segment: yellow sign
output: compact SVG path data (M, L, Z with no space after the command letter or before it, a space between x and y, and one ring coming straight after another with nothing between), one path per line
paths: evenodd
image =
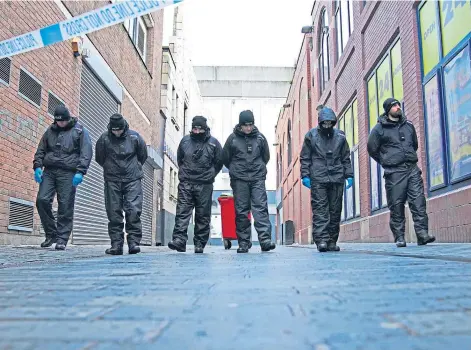
M378 104L381 106L384 101L388 98L392 97L391 75L389 54L383 61L377 70L377 86Z
M370 130L377 124L378 116L378 107L376 89L376 72L368 81L368 94L369 126Z
M402 71L401 48L401 43L399 40L392 49L391 52L392 77L393 83L393 97L402 102L403 96L403 82Z
M436 65L439 61L439 41L438 32L437 9L437 2L430 0L425 3L420 10L420 24L422 47L422 60L424 75L427 75Z
M358 127L358 117L357 104L357 100L355 100L352 105L353 119L354 134L353 141L353 145L359 144L358 143L359 138Z
M463 1L459 0L448 0L446 1L440 1L440 17L442 36L442 40L443 56L445 56L467 35L471 32L471 1L467 0Z

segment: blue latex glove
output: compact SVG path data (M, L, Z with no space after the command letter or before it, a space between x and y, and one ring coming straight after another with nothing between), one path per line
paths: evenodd
M34 174L35 181L40 184L42 182L42 178L43 172L41 168L36 168Z
M83 175L81 173L77 173L77 175L76 173L73 179L73 183L72 181L74 187L77 187L83 180Z
M310 178L308 177L304 177L302 180L302 184L306 187L310 189L311 189L311 185Z
M353 178L349 178L345 181L347 181L346 188L347 189L351 188L353 184Z

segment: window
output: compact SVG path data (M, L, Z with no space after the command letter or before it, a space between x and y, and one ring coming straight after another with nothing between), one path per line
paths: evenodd
M146 62L147 46L147 35L148 29L141 16L140 18L128 19L123 23L131 39L144 62Z
M64 102L56 96L53 93L49 92L48 99L48 113L50 116L54 116L54 113L57 106L61 105L65 106Z
M170 168L170 172L169 187L169 198L172 198L174 191L174 172L173 168Z
M345 113L340 118L338 124L338 128L344 131L351 152L350 156L354 173L354 182L351 188L345 190L344 196L342 216L341 215L342 220L348 220L360 216L360 200L359 157L358 134L358 111L357 100L355 99L351 105L349 105Z
M403 98L403 81L402 74L401 43L398 39L388 51L377 67L374 70L367 83L368 101L369 127L370 131L377 123L380 114L382 114L382 104L388 97L393 97L402 102ZM375 162L371 157L370 162L371 207L372 212L373 211L387 207L387 202L385 184L383 179L384 171L380 165Z
M422 77L425 111L426 148L428 171L428 184L430 192L442 190L434 193L442 193L461 185L471 177L471 117L469 113L471 106L471 23L469 19L471 12L471 1L443 1L442 2L426 1L419 8L419 20L421 51Z
M9 85L10 81L11 69L11 59L9 58L2 58L4 59L0 59L0 83L4 83L5 85Z
M353 0L336 0L335 17L336 24L337 46L337 59L341 56L347 44L348 40L350 36L353 31Z
M288 161L288 166L292 165L291 164L292 158L292 141L291 124L291 120L288 120L288 130L287 143Z
M318 63L320 86L320 91L321 95L325 88L326 84L330 78L330 73L329 50L329 26L328 19L326 9L324 9L321 15L321 22L319 44L319 52Z
M28 101L38 107L41 107L42 83L31 74L22 68L20 71L19 88L19 94Z

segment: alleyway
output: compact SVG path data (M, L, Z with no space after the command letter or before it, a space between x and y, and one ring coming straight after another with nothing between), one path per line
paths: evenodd
M0 247L0 349L88 349L288 349L373 349L469 349L471 342L471 245L436 244L426 247L411 246L399 251L392 245L372 244L342 245L343 251L337 254L320 254L313 249L298 247L278 247L274 252L261 254L257 246L247 255L237 255L234 249L226 251L221 247L209 247L204 255L194 255L191 249L185 254L177 254L165 248L143 247L143 255L112 257L102 255L104 247L71 247L65 252L47 251L32 247Z

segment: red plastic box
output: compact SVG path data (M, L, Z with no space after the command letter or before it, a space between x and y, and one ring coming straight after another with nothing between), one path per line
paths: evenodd
M236 214L235 209L234 200L233 196L227 195L221 195L218 199L221 209L222 238L223 237L225 249L230 249L232 245L230 240L237 240L236 229ZM249 221L251 218L250 211L248 215Z

